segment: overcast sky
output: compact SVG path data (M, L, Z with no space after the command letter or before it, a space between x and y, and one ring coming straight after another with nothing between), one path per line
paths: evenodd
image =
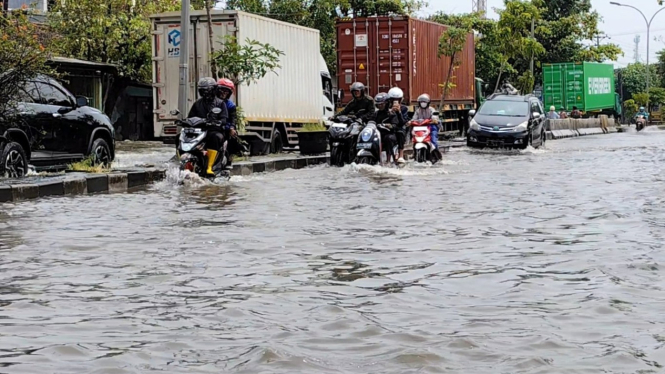
M640 34L639 52L641 61L645 62L647 54L646 49L646 23L640 14L635 9L610 5L610 0L591 0L593 8L598 11L602 18L600 29L612 38L600 42L611 42L617 44L624 51L624 56L620 56L616 62L616 66L624 66L635 61L634 51L635 47L634 38ZM650 54L650 63L655 62L657 50L665 49L665 11L661 11L652 22L651 31ZM466 13L472 10L472 0L428 0L430 5L423 15L437 11L443 11L447 13ZM640 9L649 20L661 7L657 5L657 0L615 0L618 2L632 5ZM503 8L503 0L487 0L489 16L493 18L499 18L492 8ZM664 41L654 40L661 37Z

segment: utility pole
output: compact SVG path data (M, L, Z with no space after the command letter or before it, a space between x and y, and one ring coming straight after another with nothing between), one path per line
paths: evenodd
M532 18L531 23L531 38L534 39L535 39L535 18ZM532 76L534 76L534 56L532 52L530 63L530 71Z
M179 72L179 83L178 106L181 116L181 118L186 118L188 111L189 70L188 64L189 60L189 36L190 14L190 0L182 0L181 11L180 49Z
M600 46L600 41L606 39L611 39L611 37L606 35L607 34L598 34L596 37L596 47L599 48Z

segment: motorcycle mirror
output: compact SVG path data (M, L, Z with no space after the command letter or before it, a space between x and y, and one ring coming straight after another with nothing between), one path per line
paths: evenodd
M178 109L174 109L169 112L172 115L176 116L176 115L180 114L180 111Z

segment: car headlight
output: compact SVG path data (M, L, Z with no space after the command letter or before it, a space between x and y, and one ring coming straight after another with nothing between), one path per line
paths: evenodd
M474 120L472 119L470 123L470 128L475 131L480 131L480 127L478 123Z
M513 128L513 131L518 132L522 132L527 131L527 129L528 121L526 121L522 123Z

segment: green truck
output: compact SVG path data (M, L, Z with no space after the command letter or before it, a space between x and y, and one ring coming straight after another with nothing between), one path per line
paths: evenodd
M615 88L614 66L610 64L587 62L569 63L543 64L543 101L546 111L553 105L558 112L562 107L569 112L576 106L582 112L584 117L597 117L602 114L619 119L622 112L620 97Z

